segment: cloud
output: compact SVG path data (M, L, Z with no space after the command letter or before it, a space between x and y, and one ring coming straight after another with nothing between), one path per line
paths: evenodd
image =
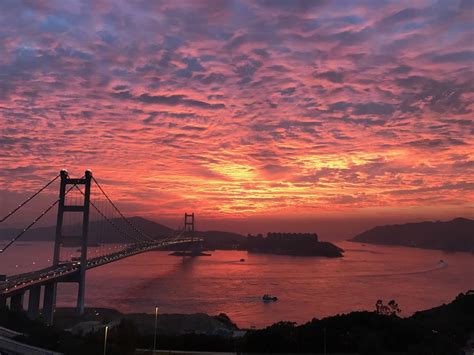
M259 0L258 3L264 7L278 9L284 11L292 11L297 12L304 13L318 7L322 6L326 4L326 0L296 0L292 1L278 0Z
M147 93L135 96L128 91L112 92L111 96L118 99L133 100L146 104L155 104L171 106L183 106L200 108L205 109L224 109L225 105L222 103L211 104L207 102L193 99L189 99L186 95L151 95Z
M0 140L1 188L16 192L35 187L28 174L45 176L67 166L75 176L90 166L98 178L112 179L109 187L115 199L128 205L131 213L157 218L181 215L183 206L201 215L217 218L254 215L287 216L394 212L408 215L415 210L437 209L439 216L467 211L474 197L469 179L474 174L472 101L474 93L472 78L473 51L466 46L471 36L471 2L414 2L244 1L141 1L111 0L105 5L81 0L74 2L0 2Z
M328 72L317 73L316 72L315 77L324 79L334 83L342 83L344 79L344 75L340 72L330 71L326 71Z
M296 90L296 88L294 87L289 87L287 88L286 88L280 91L281 95L285 96L292 95Z
M451 146L460 146L465 145L467 144L463 141L458 139L453 138L450 138L446 139L424 139L413 141L408 142L407 144L415 147L424 148L445 148Z
M371 102L369 103L356 104L354 107L353 114L358 115L370 115L387 116L392 114L396 111L393 105L384 103Z
M423 9L415 8L406 8L402 10L401 10L386 17L381 21L382 24L386 26L393 26L393 25L412 20L417 19L423 15L424 13Z
M462 51L449 53L441 55L436 55L432 57L432 61L436 63L445 63L462 62L466 62L466 64L472 63L474 59L474 51L470 51L469 50L465 51Z
M51 15L45 18L42 22L40 26L43 31L48 32L58 33L62 33L66 31L71 27L67 20L63 17L59 16Z
M221 73L211 73L207 75L198 75L194 76L194 79L197 80L201 83L206 85L215 84L224 84L227 79L226 75L225 75Z
M170 96L162 95L156 95L142 94L136 98L139 101L148 104L160 104L174 106L178 105L208 109L221 109L225 108L225 105L221 103L216 104L212 104L199 100L189 99L184 95L168 95Z

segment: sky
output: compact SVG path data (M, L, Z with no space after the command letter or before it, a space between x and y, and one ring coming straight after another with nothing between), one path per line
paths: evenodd
M474 10L472 1L302 1L271 0L185 1L32 1L6 0L0 1L0 201L2 214L65 168L77 178L88 168L121 209L129 216L138 215L173 224L186 212L194 211L203 228L232 230L244 233L273 230L302 231L324 230L326 236L347 234L377 223L474 216L474 125L473 116Z

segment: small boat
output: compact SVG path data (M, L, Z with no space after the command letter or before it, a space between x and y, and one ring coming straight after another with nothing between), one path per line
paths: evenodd
M279 299L275 296L271 296L267 294L264 294L262 298L262 300L266 302L271 301L276 301Z
M242 258L241 257L240 262L245 262L245 260L246 259Z

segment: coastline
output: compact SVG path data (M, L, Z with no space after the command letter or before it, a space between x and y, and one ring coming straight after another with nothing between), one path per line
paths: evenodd
M340 313L318 319L318 317L303 323L281 320L270 325L258 328L252 327L240 327L226 314L211 315L206 313L166 313L157 315L157 332L164 335L204 334L208 335L233 336L240 332L240 337L248 331L253 331L267 329L281 323L290 323L296 326L304 326L315 321L323 321L339 317L350 317L356 314L370 314L376 312L372 310L354 310L346 313ZM114 308L94 307L87 307L83 316L76 315L76 309L72 307L58 307L55 316L55 326L61 329L66 329L73 332L81 330L74 327L81 323L87 323L92 329L94 324L119 324L121 320L127 320L135 323L140 334L149 336L154 330L155 314L149 313L123 313ZM397 319L408 320L436 312L445 313L451 304L455 303L461 299L469 300L470 306L474 308L474 290L469 290L465 293L461 293L450 303L416 311L409 315L404 316L397 314Z
M402 318L398 316L396 303L379 301L381 306L371 311L358 311L317 319L298 325L292 322L281 321L260 329L238 329L225 315L213 316L202 314L185 315L173 314L164 314L158 317L157 337L160 351L228 352L247 353L322 353L326 346L329 353L349 353L378 354L385 353L418 354L423 353L434 346L439 350L436 354L455 353L467 348L474 331L472 320L474 313L474 290L460 294L448 304L417 312L409 317ZM11 311L7 309L0 310L0 326L22 333L13 340L67 354L97 354L102 348L105 326L109 329L108 346L118 354L136 354L137 349L151 349L154 337L154 314L123 314L112 309L102 308L88 308L85 316L79 317L72 315L74 309L58 309L55 326L51 327L28 319L25 312ZM177 332L166 328L174 325L179 327ZM68 322L70 328L60 328ZM80 321L76 326L72 325L75 321Z

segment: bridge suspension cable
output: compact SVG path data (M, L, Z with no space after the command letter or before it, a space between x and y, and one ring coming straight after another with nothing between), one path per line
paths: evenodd
M113 226L116 230L127 238L131 238L140 243L144 242L138 238L132 236L126 232L124 231L119 227L110 219L91 201L89 201L90 205L109 223ZM76 185L75 185L78 190L79 190L81 194L85 196L85 193Z
M11 211L1 219L0 218L0 223L2 223L3 222L14 214L29 202L33 199L44 190L60 177L60 173L54 177L54 178L41 188L35 193L26 199L23 203L19 204L16 208Z
M123 214L104 191L101 186L94 177L92 175L92 179L103 194L112 206L126 222L134 230L140 235L146 239L147 239L152 242L156 242L156 240L150 236L149 236L136 227L130 220L126 218Z
M12 239L1 249L0 248L0 253L3 253L33 226L45 215L55 206L59 203L59 198L58 198L49 206L24 229ZM73 185L65 192L65 196L66 195L77 185ZM53 181L56 179L52 180Z

